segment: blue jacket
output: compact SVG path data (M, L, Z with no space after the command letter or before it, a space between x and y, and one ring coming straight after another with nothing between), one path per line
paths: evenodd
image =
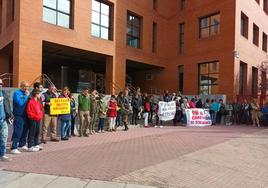
M14 116L26 116L26 106L29 98L25 93L23 90L17 90L13 95L13 112Z
M4 107L4 95L2 91L0 91L0 120L5 120L6 119L6 115Z
M211 108L209 108L213 111L218 112L220 109L220 104L218 102L214 102L211 104Z

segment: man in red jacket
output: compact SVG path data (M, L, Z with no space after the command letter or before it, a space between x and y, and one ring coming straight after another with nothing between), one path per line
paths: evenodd
M39 146L39 142L40 124L43 117L44 113L43 107L40 101L41 94L39 90L34 89L32 93L32 97L29 101L27 105L26 110L29 121L29 125L28 144L28 151L33 152L35 152L41 150L42 148L43 147Z

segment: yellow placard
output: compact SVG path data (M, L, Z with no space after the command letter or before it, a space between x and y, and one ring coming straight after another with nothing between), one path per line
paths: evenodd
M71 109L70 108L70 99L64 98L52 98L54 99L50 99L50 113L51 115L55 115L70 114Z

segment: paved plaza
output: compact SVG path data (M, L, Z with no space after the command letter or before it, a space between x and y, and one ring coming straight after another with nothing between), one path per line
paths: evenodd
M216 126L203 128L181 127L147 128L133 128L127 132L120 131L113 133L96 134L87 138L72 138L69 142L49 143L45 145L43 151L36 153L23 153L22 155L12 156L13 160L9 162L0 163L0 187L9 187L11 188L24 186L29 187L108 187L138 187L169 187L174 188L179 187L190 188L225 187L230 188L234 187L249 188L264 188L268 187L268 129L248 126Z

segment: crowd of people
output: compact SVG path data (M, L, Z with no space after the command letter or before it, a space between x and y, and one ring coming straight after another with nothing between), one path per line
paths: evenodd
M50 142L68 141L69 138L77 136L84 137L98 133L103 133L106 131L105 126L106 118L108 123L108 132L115 132L119 126L123 126L125 132L129 129L128 124L130 123L135 126L141 126L139 123L143 120L142 126L147 127L152 126L162 128L164 123L160 119L158 115L159 105L159 101L170 102L175 100L176 106L176 111L173 121L174 126L180 124L187 125L186 109L195 108L201 108L209 110L212 122L212 125L220 124L224 125L237 124L252 124L255 126L260 126L261 122L266 123L268 120L268 102L261 108L255 99L250 102L246 100L242 103L235 102L224 104L222 99L218 100L208 99L205 101L196 97L189 99L175 93L171 94L166 90L163 96L151 96L146 93L142 94L139 88L134 92L130 92L128 88L118 94L118 96L112 95L107 103L104 95L99 93L95 90L91 92L89 88L83 88L76 101L74 96L70 91L68 87L64 87L60 94L52 84L44 93L42 83L34 83L32 92L29 91L29 84L26 82L21 82L20 87L13 95L13 110L11 110L10 103L4 92L0 89L0 159L6 161L10 160L6 154L6 149L8 133L8 124L13 124L12 144L10 154L19 154L23 151L37 152L43 149L42 144L47 144L48 134L48 127ZM65 98L70 100L70 113L57 115L54 115L50 112L51 100L55 98ZM60 123L60 138L57 137L57 124ZM0 88L3 84L2 79L0 81ZM79 126L75 126L78 119L79 121Z

